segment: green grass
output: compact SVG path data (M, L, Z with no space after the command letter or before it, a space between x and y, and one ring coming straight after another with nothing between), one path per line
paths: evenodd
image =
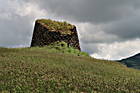
M14 49L0 48L0 93L140 93L140 72L139 70L131 69L127 68L127 67L116 62L107 61L103 60L99 60L86 56L76 55L70 52L66 53L55 48L45 47L35 47L33 48L20 48Z
M55 42L51 44L48 46L45 47L48 48L49 51L53 52L57 53L55 52L60 53L71 54L79 56L89 56L89 54L85 52L83 52L68 45L66 42L62 41L59 41ZM41 48L41 47L40 46L40 48Z
M71 35L72 33L72 31L71 31L75 26L68 23L64 21L65 22L61 22L48 19L38 19L37 22L45 24L49 30L50 31L59 31L60 33L66 35L64 34L68 34Z

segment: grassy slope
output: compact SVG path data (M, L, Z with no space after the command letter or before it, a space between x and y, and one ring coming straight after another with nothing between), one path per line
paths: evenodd
M139 93L140 91L140 71L132 69L130 69L118 63L101 60L97 60L89 57L76 56L69 54L58 53L58 52L52 49L50 50L46 48L30 48L16 49L12 49L0 48L0 91L3 93L46 93L44 92L53 93L78 93L82 92L89 93Z

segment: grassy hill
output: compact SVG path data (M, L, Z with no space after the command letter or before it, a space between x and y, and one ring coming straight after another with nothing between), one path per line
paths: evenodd
M102 60L98 60L87 56L86 54L82 53L81 54L74 50L70 49L61 49L46 47L35 47L33 48L22 48L12 49L4 48L0 48L0 93L140 93L140 71L138 70L128 68L120 63Z

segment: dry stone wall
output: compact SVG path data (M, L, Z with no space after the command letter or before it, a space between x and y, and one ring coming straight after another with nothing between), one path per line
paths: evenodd
M41 23L43 22L37 20L35 24L35 26L32 39L31 46L31 47L38 46L43 46L48 45L55 42L59 41L63 41L65 42L70 46L75 48L79 50L81 50L80 47L78 36L77 31L75 26L72 26L74 27L68 30L72 32L63 34L64 32L64 30L62 34L62 30L53 29L53 31L49 29L49 28L45 23Z

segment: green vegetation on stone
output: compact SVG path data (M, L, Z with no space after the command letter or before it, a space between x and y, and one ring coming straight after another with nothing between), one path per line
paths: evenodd
M22 48L12 49L4 48L0 48L0 93L140 93L140 71L138 70L128 68L120 63L102 60L98 60L90 57L84 56L76 56L72 54L62 53L59 49L47 47L35 47L31 48Z
M55 21L48 19L40 19L38 20L37 21L37 22L44 23L50 31L58 31L62 34L67 34L71 35L72 33L71 29L75 28L73 27L75 26L70 24L66 22L63 22Z
M79 56L89 56L89 54L85 52L83 52L70 46L68 46L68 44L66 42L62 41L61 42L60 41L56 42L55 42L51 44L48 46L45 47L51 49L48 51L52 51L50 50L52 49L60 53L71 54Z

